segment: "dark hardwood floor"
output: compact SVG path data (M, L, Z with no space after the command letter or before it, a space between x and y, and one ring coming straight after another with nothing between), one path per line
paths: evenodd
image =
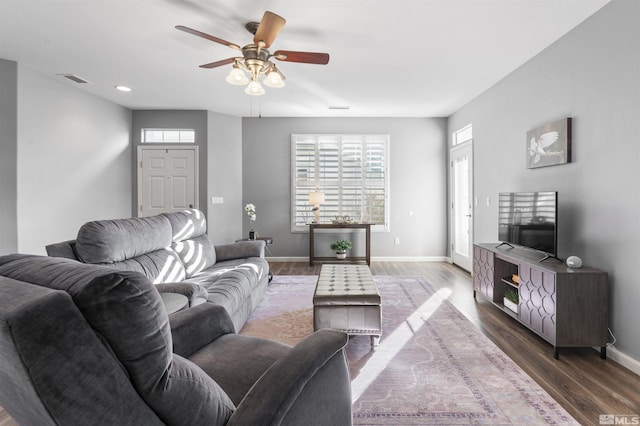
M588 348L562 348L559 360L554 360L552 347L516 321L479 297L474 300L470 274L448 263L422 262L372 262L371 268L373 275L421 275L437 288L449 287L452 291L449 301L458 309L553 397L582 425L598 425L600 414L640 416L640 376L610 360L601 360L598 351ZM276 275L318 275L321 266L310 267L307 262L270 262L272 272ZM0 407L0 426L12 426L16 424Z

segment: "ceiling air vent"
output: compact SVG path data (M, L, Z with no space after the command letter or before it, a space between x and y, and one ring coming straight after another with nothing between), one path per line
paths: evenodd
M76 75L72 74L58 74L58 75L76 83L81 84L91 84L89 81L82 78Z

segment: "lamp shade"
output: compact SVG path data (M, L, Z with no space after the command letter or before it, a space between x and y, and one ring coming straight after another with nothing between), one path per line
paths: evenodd
M245 94L257 96L265 94L265 91L261 84L257 81L253 80L247 86L245 90Z
M236 85L243 85L248 84L249 80L242 70L238 67L234 66L227 77L226 76L226 81L231 84Z
M323 192L317 191L313 191L309 193L309 204L316 205L317 205L321 204L325 202L325 195Z
M283 80L280 74L277 70L271 70L266 76L263 81L264 85L273 88L281 88L285 85Z

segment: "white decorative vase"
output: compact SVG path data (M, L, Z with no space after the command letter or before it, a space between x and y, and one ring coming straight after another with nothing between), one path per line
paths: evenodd
M570 268L578 268L582 267L582 261L580 257L576 256L571 256L567 258L566 263Z
M336 258L341 260L346 259L346 252L336 252Z

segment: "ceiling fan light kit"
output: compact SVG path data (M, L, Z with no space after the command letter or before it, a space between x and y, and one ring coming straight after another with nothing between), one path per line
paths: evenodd
M265 94L265 90L257 80L252 80L247 86L245 89L245 93L249 95L258 96Z
M227 82L233 85L245 85L249 83L249 80L244 73L237 64L235 64L226 79Z
M326 65L329 61L329 54L325 53L286 51L276 51L272 56L268 49L286 22L285 19L271 12L266 11L260 23L250 22L246 24L245 28L254 34L254 42L243 47L211 35L180 25L175 28L220 44L242 51L242 57L230 58L202 65L201 68L214 68L233 63L233 67L226 78L227 82L234 85L247 85L245 93L251 95L262 95L266 92L260 83L261 77L264 85L271 88L283 88L285 77L270 59L273 58L281 61L305 63ZM249 74L248 78L245 72Z
M286 77L279 71L274 64L262 82L267 86L273 88L281 88L285 86L284 80Z

